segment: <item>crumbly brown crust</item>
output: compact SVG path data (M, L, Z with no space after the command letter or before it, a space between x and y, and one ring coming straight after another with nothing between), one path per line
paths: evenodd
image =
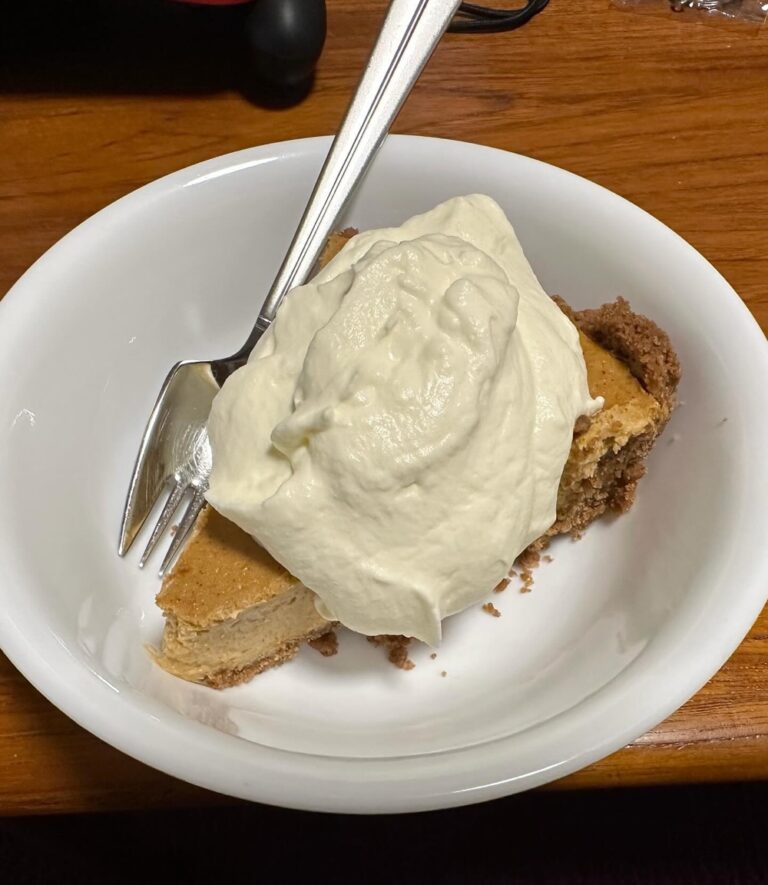
M626 299L619 297L615 302L604 304L597 308L574 311L560 297L555 297L556 302L584 334L606 349L627 365L646 391L652 395L669 414L675 406L677 389L681 376L681 368L679 359L666 332L646 316L634 312Z
M617 452L610 451L602 458L595 475L581 481L581 494L578 502L572 502L566 512L558 514L558 518L546 535L530 546L538 550L543 549L551 536L569 533L577 537L592 522L607 511L622 513L628 511L634 502L639 481L646 473L646 460L660 431L659 428L631 439Z
M320 653L323 657L328 657L336 655L338 651L338 636L332 629L317 638L308 640L308 644L316 651Z
M413 669L415 665L413 661L408 658L408 647L412 639L401 635L389 635L383 634L367 637L368 641L377 646L382 646L388 651L388 660L400 669L407 670Z
M511 572L512 575L516 575L519 579L520 585L519 589L521 593L525 593L530 592L534 583L534 570L538 568L541 558L540 551L548 546L550 538L546 535L532 544L521 553L516 560L517 572Z

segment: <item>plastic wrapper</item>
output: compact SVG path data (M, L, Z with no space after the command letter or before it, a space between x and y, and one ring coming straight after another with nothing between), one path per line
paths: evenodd
M690 17L703 17L711 19L742 21L752 23L768 23L768 0L614 0L614 4L622 8L642 11L675 13Z

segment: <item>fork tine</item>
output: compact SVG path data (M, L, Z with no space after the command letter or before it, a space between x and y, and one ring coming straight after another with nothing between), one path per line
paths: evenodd
M177 467L175 459L169 456L173 451L173 440L176 429L173 419L174 390L184 381L178 371L187 364L177 363L166 376L157 398L142 436L130 482L121 522L118 552L121 557L128 551Z
M154 464L148 465L140 452L131 481L121 521L118 555L124 556L132 545L157 500L162 493L166 480L161 470Z
M177 509L182 497L187 488L187 483L179 479L176 479L157 522L154 527L150 538L142 555L138 566L142 569L155 547L160 537L165 530L171 518Z
M162 578L174 559L194 524L200 511L205 503L205 497L206 486L196 487L192 498L186 509L175 533L168 551L163 561L158 574Z
M164 381L143 434L130 480L128 493L121 522L118 554L123 557L132 545L168 480L171 471L158 454L156 441L165 423L163 419L167 409L165 402L165 396L176 371L175 366Z

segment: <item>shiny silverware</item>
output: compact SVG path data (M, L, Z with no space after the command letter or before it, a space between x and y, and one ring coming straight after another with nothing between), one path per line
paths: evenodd
M457 9L459 0L392 0L376 43L338 133L333 142L297 230L250 335L240 350L232 356L210 361L182 361L172 368L162 387L142 437L123 512L118 551L121 556L128 551L153 508L165 494L166 500L139 563L143 567L184 499L189 499L159 571L161 577L169 568L204 505L212 461L206 425L213 399L227 377L244 363L262 334L268 329L285 294L308 277L332 229L385 138L391 124Z

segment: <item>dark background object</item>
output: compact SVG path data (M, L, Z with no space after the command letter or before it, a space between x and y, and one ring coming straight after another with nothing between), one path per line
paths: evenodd
M548 5L549 0L524 0L522 5L501 9L485 7L470 3L462 3L451 25L449 30L453 32L474 34L491 33L513 30L523 26Z
M326 0L255 0L245 23L246 37L256 75L264 81L283 89L301 89L302 84L311 83L315 67L322 51L326 33Z
M3 881L13 885L76 885L152 882L159 878L184 885L241 882L274 883L313 882L418 885L691 885L757 885L768 881L768 841L764 838L768 784L577 792L537 792L455 810L401 816L363 817L313 814L254 805L181 811L32 818L0 821L0 865Z
M25 0L4 11L5 20L0 30L0 89L6 92L64 94L159 94L212 93L241 86L246 72L244 47L239 39L249 7L245 6L219 7L192 6L164 0Z
M0 92L170 94L211 93L235 88L258 105L287 106L301 101L312 88L315 67L321 55L326 33L326 0L251 0L233 5L206 5L176 0L26 0L6 5L0 36ZM519 27L544 8L549 0L524 0L523 6L512 4L507 9L491 9L465 3L451 30L482 33Z
M88 94L211 94L234 89L262 106L287 106L302 100L312 87L315 66L325 39L325 0L257 0L239 5L211 6L160 0L28 0L15 6L0 29L0 93ZM282 16L271 18L269 34L263 34L264 19L280 7ZM266 56L256 65L253 55L267 50Z

